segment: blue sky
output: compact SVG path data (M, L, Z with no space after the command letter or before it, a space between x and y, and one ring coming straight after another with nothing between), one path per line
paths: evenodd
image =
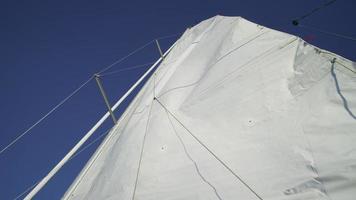
M272 1L248 0L218 1L214 0L196 1L192 0L166 1L37 1L33 1L2 1L0 7L0 62L1 72L0 87L1 91L0 106L0 149L35 122L72 91L96 72L140 46L157 37L179 33L203 20L217 15L240 16L265 26L300 36L315 45L334 52L352 60L356 60L356 42L342 39L296 27L291 25L291 20L326 2L322 0L278 0ZM33 183L39 180L60 160L107 110L93 80L68 102L25 136L15 145L0 155L0 199L12 199ZM356 37L355 16L356 1L350 0L340 0L314 14L301 22L321 29ZM38 195L36 199L59 199L79 172L99 143L95 144L66 165L48 184ZM147 68L141 69L105 77L103 81L112 105ZM114 70L156 60L159 55L155 46L151 45L119 65L112 68ZM166 49L178 38L172 37L161 41L162 48ZM94 138L111 126L112 122L108 119L104 126L92 137ZM126 108L128 101L116 112L117 116Z

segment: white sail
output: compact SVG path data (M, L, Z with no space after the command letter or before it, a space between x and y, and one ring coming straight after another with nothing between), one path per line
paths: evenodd
M207 199L241 200L270 199L313 199L354 200L356 195L356 84L355 63L329 52L316 48L297 37L258 25L239 17L215 16L187 30L130 105L119 121L89 161L63 197L70 200L127 199L148 200Z

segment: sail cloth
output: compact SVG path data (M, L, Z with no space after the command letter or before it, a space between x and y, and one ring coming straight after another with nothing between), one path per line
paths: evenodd
M261 26L239 17L216 16L202 22L186 31L169 54L144 86L63 197L70 200L127 199L147 200L210 199L236 200L281 199L295 200L318 199L353 200L356 196L356 86L355 63L332 53L316 48L297 37Z

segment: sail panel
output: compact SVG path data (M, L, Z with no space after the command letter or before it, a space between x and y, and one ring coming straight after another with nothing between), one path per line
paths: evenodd
M239 17L217 16L202 22L186 31L140 92L69 189L62 199L248 199L333 199L352 200L356 194L356 153L355 149L356 133L356 87L355 63L332 53L320 49L309 44L297 37L258 25ZM336 57L336 63L331 62Z

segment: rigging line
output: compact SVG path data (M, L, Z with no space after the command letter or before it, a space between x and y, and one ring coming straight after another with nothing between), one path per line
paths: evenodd
M158 100L160 99L155 98L156 101L172 116L187 132L201 145L218 161L233 175L246 187L260 200L263 200L263 198L256 193L246 182L242 180L242 178L238 176L235 172L214 153L201 141L195 135L171 112Z
M97 142L103 137L107 135L111 129L111 128L109 129L97 137L92 141L85 146L83 147L68 160L70 160L74 159L76 157L81 153L91 146L92 145Z
M93 77L92 75L89 79L82 84L65 98L61 101L48 112L43 116L36 122L26 130L15 138L15 139L3 148L1 149L0 154L0 155L13 145L30 131L40 123L51 114L56 110L79 91L81 89L93 79Z
M319 28L314 27L302 24L300 24L297 26L304 28L315 31L325 34L339 38L348 40L355 41L356 43L356 38L354 37L344 35L337 33L324 30L323 30Z
M200 171L198 166L196 162L190 155L184 143L182 138L181 137L178 133L174 126L172 121L169 116L169 114L166 109L164 109L165 111L170 124L175 134L179 140L183 148L186 155L190 161L194 164L196 172L197 172L201 179L213 189L215 194L219 200L222 200L221 196L218 193L216 188L204 177Z
M147 62L149 63L140 64L125 68L123 68L113 71L105 73L99 74L101 77L115 74L121 72L133 70L145 67L147 67L147 65L151 65L155 63L156 62Z
M148 130L148 127L151 115L153 105L154 101L151 101L151 105L149 110L148 117L145 129L144 137L142 143L141 151L139 160L138 167L136 175L136 177L132 199L133 200L135 199L136 192L138 181L140 171L142 160L144 149L146 138Z
M352 70L354 69L351 69L342 63L337 60L334 62L337 63L341 66L350 71L351 71L351 72L356 74L356 71ZM320 50L320 54L321 53L333 56L333 57L337 57L338 56L337 54L322 50ZM334 59L329 60L331 61Z
M127 55L121 58L109 65L105 67L101 70L98 72L96 73L99 74L100 74L108 70L119 63L125 60L129 57L133 55L146 47L155 41L156 40L152 40L143 45L139 47ZM176 34L169 35L165 36L162 36L158 38L157 37L157 41L159 39L164 39L176 36L177 35L181 34L182 33L178 33Z
M33 188L39 183L39 182L40 181L36 182L32 185L27 188L21 193L14 198L13 200L17 200L18 199L28 192Z
M106 130L104 133L101 134L92 141L83 147L75 154L69 159L69 161L73 159L79 155L81 153L97 142L103 137L107 135L111 129ZM17 200L18 199L28 192L37 185L40 181L38 181L36 182L30 186L26 188L23 192L17 195L13 200Z
M162 36L155 39L160 40L174 37L180 35L182 35L182 32L178 33L165 36Z
M152 40L150 41L138 48L133 51L127 55L117 60L111 64L105 67L101 70L98 72L96 73L99 74L100 74L108 70L117 64L125 60L129 57L133 55L146 47L152 43L153 43L154 40Z
M329 6L335 2L337 1L335 0L331 0L329 1L328 1L322 4L318 7L315 8L309 12L299 17L294 19L292 22L293 25L297 26L301 20L303 20L308 17L322 9Z
M337 61L334 61L346 69L356 74L356 71L353 70L348 67L342 63Z

